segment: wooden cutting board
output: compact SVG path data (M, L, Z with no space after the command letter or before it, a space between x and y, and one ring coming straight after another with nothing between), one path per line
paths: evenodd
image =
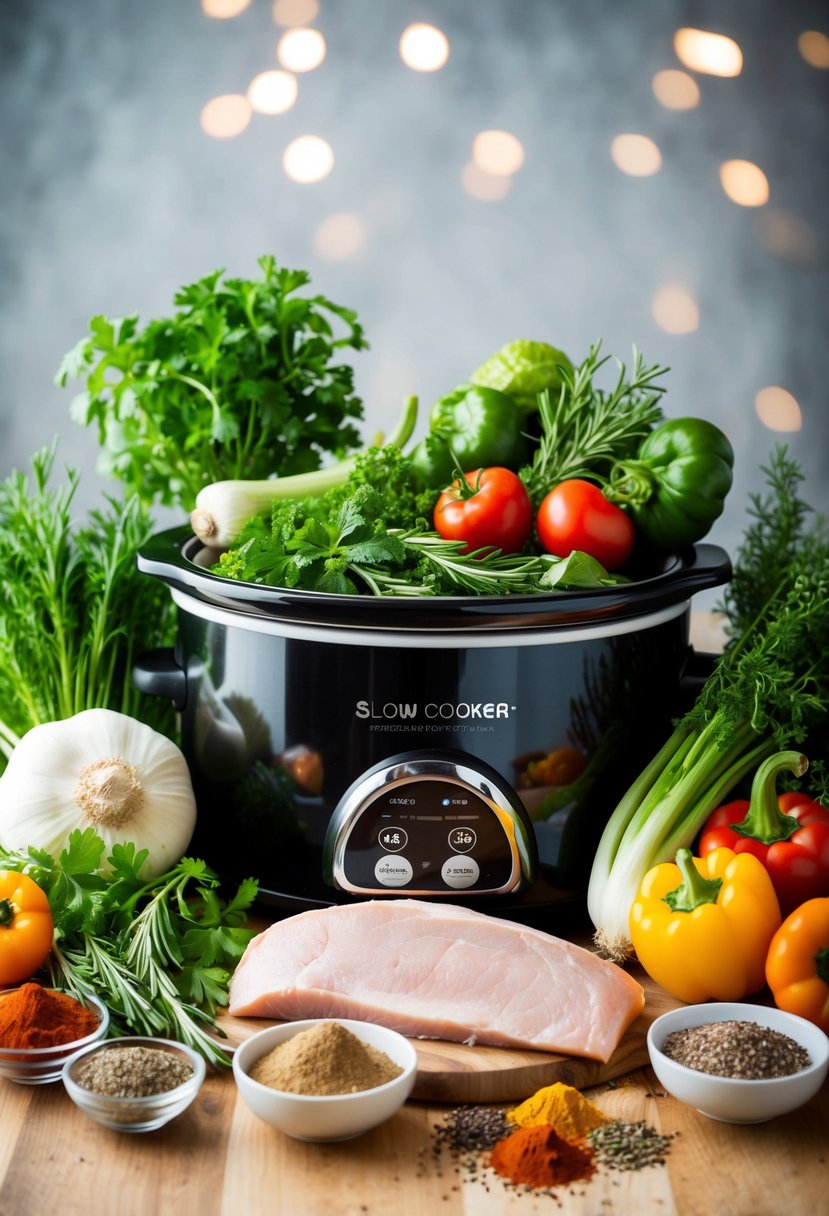
M646 998L644 1011L628 1030L608 1063L576 1057L529 1050L514 1050L432 1040L412 1040L418 1055L418 1071L412 1097L418 1100L454 1104L521 1101L543 1086L561 1081L582 1089L611 1081L648 1063L646 1039L648 1028L657 1016L681 1004L653 982L639 967L633 966L629 971L643 986ZM277 1023L266 1019L236 1018L224 1013L216 1020L228 1037L225 1045L232 1048L263 1028Z

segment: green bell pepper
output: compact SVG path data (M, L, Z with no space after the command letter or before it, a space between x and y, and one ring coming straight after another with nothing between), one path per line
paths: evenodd
M500 466L516 471L527 461L528 443L522 431L524 417L510 396L494 389L464 383L432 405L429 418L429 433L412 451L411 460L426 486L441 489L450 484L459 471L464 473L490 466Z
M655 548L670 552L694 543L705 535L722 512L725 498L732 485L734 453L731 443L719 428L704 419L681 418L666 421L649 433L640 446L635 459L620 461L613 467L604 493L609 500L628 509L638 533Z

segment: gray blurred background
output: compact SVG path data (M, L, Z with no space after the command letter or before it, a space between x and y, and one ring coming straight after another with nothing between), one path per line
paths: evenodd
M234 276L253 277L259 254L311 271L313 288L358 312L372 349L352 356L369 432L392 425L405 394L421 396L421 434L428 406L508 340L524 337L550 341L579 362L594 339L626 362L635 343L649 361L670 364L666 413L708 417L727 431L737 452L735 487L711 538L733 551L744 527L746 508L774 442L787 442L807 472L806 497L818 510L829 511L827 292L827 133L826 4L800 0L584 2L580 0L321 0L309 24L324 34L328 53L318 69L297 74L298 101L282 115L257 113L234 138L215 138L201 129L202 108L216 96L245 93L253 76L278 66L275 47L286 26L275 21L272 0L252 0L231 20L209 17L198 0L5 0L0 13L0 97L3 115L0 250L0 474L29 465L30 454L59 434L61 460L84 469L79 506L96 502L97 438L68 419L73 387L54 388L53 372L95 313L169 315L175 288L221 266ZM654 94L653 78L659 71L682 69L673 34L686 25L736 39L745 57L740 75L727 79L691 70L700 98L690 110L669 109ZM521 142L525 161L509 179L479 178L504 197L481 200L464 185L476 133L507 130ZM321 135L333 148L335 166L322 181L302 185L285 175L282 153L295 136ZM438 71L413 71L400 60L399 38L412 22L431 22L449 38L449 59ZM769 197L764 206L737 205L722 189L719 166L730 159L750 160L768 177ZM610 145L621 132L646 135L662 153L659 172L635 177L615 164ZM671 285L690 296L699 312L696 328L673 334L654 316L654 297ZM765 418L758 416L757 393L773 386L795 398Z

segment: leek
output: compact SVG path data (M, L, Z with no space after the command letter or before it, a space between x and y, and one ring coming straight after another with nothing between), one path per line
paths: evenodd
M206 485L199 491L190 521L195 534L204 544L216 549L224 549L231 545L249 519L268 510L275 501L319 495L345 482L362 452L319 470L284 477L259 480L222 480ZM377 436L374 446L396 446L402 449L412 435L417 417L418 399L413 396L406 399L402 415L394 431L384 440L382 435Z
M751 498L754 522L747 531L722 608L726 615L728 642L692 709L678 722L666 743L625 793L605 827L596 852L588 884L587 905L599 951L621 963L632 953L628 924L629 911L645 873L653 866L674 858L678 848L690 847L708 816L768 754L794 746L811 753L813 782L826 784L827 735L825 722L829 703L829 536L824 518L815 515L809 531L804 526L809 511L796 497L796 487L803 474L782 448L777 451L766 474L773 494L767 499Z

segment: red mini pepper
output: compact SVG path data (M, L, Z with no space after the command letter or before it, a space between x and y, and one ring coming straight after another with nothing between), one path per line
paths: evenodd
M775 776L785 768L800 777L809 765L806 757L795 751L784 751L771 756L758 767L752 785L750 801L738 800L720 807L711 814L703 827L698 852L701 857L718 847L727 847L738 853L748 852L759 858L770 874L784 917L808 899L829 895L829 809L799 792L785 792L776 797Z

